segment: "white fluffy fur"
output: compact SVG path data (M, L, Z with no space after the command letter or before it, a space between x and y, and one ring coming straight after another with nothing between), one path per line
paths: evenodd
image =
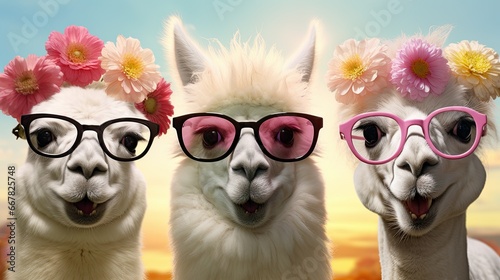
M490 248L483 243L467 237L466 222L466 209L481 194L486 177L486 172L478 156L474 154L459 160L447 160L436 155L425 142L421 128L412 125L403 152L394 161L381 165L369 165L360 163L355 171L354 182L358 196L366 207L380 216L379 229L379 250L381 261L383 279L470 279L500 279L500 257ZM346 119L362 112L377 111L390 112L404 119L424 118L434 110L447 106L466 106L488 115L489 119L487 137L482 137L482 143L489 138L494 138L495 131L492 119L490 104L480 102L462 87L450 83L444 93L438 96L434 95L421 102L411 101L392 90L369 97L362 102L348 108L343 114ZM422 196L433 198L433 202L424 224L419 226L412 219L403 202L411 197L416 190ZM437 127L445 140L449 131L443 131L442 126ZM445 145L452 145L457 142L449 141Z
M234 104L245 104L272 107L280 111L303 110L308 98L304 98L309 84L302 77L310 77L312 69L307 69L303 64L314 63L314 45L316 38L315 32L311 32L305 43L304 50L308 54L299 53L288 61L287 65L293 63L290 67L285 67L285 62L279 52L273 47L267 51L263 38L258 35L252 44L241 42L237 32L232 40L229 48L224 47L218 40L212 40L217 48L209 47L208 52L203 52L185 33L180 19L172 17L169 21L166 35L164 41L165 48L177 46L190 45L190 50L177 49L177 53L167 49L170 65L176 65L175 73L180 71L179 82L184 84L185 97L192 111L212 112ZM176 78L176 73L171 74Z
M96 133L92 131L86 131L77 149L69 156L53 159L40 156L30 150L25 164L19 169L17 191L17 206L16 273L8 272L8 279L38 279L43 280L66 279L143 279L143 269L141 258L140 227L146 206L145 193L145 180L133 163L118 162L107 157L99 146ZM99 124L118 117L129 117L144 118L132 105L109 97L101 89L63 88L60 93L34 107L32 113L50 113L68 116L84 124ZM102 218L94 224L88 225L77 224L67 217L64 206L69 202L78 201L86 195L94 202L107 204ZM96 168L100 169L87 179L81 173L90 172ZM75 166L81 166L81 172L76 171Z
M235 280L256 279L309 279L320 280L332 278L326 234L324 228L326 216L324 205L324 186L321 175L311 158L295 163L276 162L264 156L257 144L252 132L245 129L232 155L221 161L209 163L200 163L186 158L182 160L175 173L172 184L170 231L174 258L174 278L178 280L203 279L231 279ZM238 120L257 120L270 113L286 111L303 111L308 79L311 73L314 57L314 32L310 35L304 51L290 68L283 67L283 61L273 48L268 53L261 38L257 38L254 44L240 43L238 35L233 39L230 48L226 49L219 44L220 51L212 49L206 54L197 47L185 32L179 18L170 18L165 42L174 76L178 74L188 100L186 106L195 112L214 111L226 114ZM266 205L264 218L255 225L245 225L237 219L238 204L250 199Z

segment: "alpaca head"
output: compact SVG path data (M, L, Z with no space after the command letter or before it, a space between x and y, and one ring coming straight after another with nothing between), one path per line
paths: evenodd
M23 116L22 122L25 127L26 135L31 147L27 160L22 170L22 178L27 199L22 203L30 203L31 213L26 213L34 230L43 230L47 227L62 228L95 228L103 225L116 224L129 218L125 228L121 227L119 231L126 232L132 228L132 223L140 224L145 208L145 181L142 175L132 162L127 161L147 150L148 146L159 129L146 122L142 123L145 118L131 103L117 100L107 95L103 89L69 87L33 107L30 115ZM32 116L40 117L26 122ZM108 122L112 120L125 120L129 121ZM67 151L72 151L64 156L59 156ZM53 116L60 115L66 119Z
M301 150L303 159L314 146L313 139L322 125L317 122L314 128L313 121L299 116L288 116L262 120L273 114L284 112L300 112L304 110L305 97L314 62L315 48L315 34L313 29L300 51L288 64L284 64L281 57L275 49L266 50L262 38L257 37L253 44L241 43L238 34L233 38L229 49L218 43L217 50L211 48L208 52L202 51L186 33L179 18L172 18L169 23L166 45L173 71L182 85L190 112L213 112L216 116L194 117L186 122L184 116L174 119L174 126L178 130L180 141L186 153L199 161L185 160L183 165L193 165L196 171L189 183L197 193L201 193L217 216L223 217L228 224L233 224L248 228L256 228L264 225L279 213L297 185L296 168L305 161L283 162L296 160L296 155L287 154L287 143L273 143L287 138L294 150ZM222 115L229 118L218 117L217 124L208 118ZM250 125L244 122L258 122ZM201 161L216 159L211 162ZM281 137L279 128L283 129Z
M409 127L406 135L402 135L395 121L387 117L388 122L377 122L362 128L367 136L375 129L376 138L383 134L374 146L357 148L361 151L365 150L367 155L373 153L387 154L393 152L400 145L401 137L406 138L400 154L388 163L376 165L361 163L356 169L354 183L358 195L366 207L390 221L405 234L418 236L426 233L444 221L465 212L467 208L481 193L486 177L484 167L475 153L460 159L446 159L436 154L427 142L420 126L414 125ZM383 100L375 100L370 111L389 112L404 120L424 119L438 109L450 106L466 106L482 113L488 113L488 109L481 103L470 100L467 96L467 91L460 87L449 87L441 96L419 103L406 100L395 93L390 94ZM432 118L429 129L434 147L443 152L464 151L464 147L468 148L472 145L477 134L482 134L483 128L472 125L472 119L468 113L450 111L439 114Z
M361 113L373 112L374 116L360 115L341 125L341 133L346 137L352 151L364 162L358 165L355 172L354 183L358 196L366 207L379 215L402 235L417 236L424 235L445 221L464 213L469 205L479 196L483 188L486 176L483 165L475 153L476 147L483 135L494 134L494 128L491 119L491 102L484 102L474 95L474 91L459 83L459 78L443 79L442 90L436 90L435 86L440 82L436 82L424 94L411 97L414 92L404 92L404 89L413 87L393 81L399 76L395 72L395 59L392 58L392 79L385 88L362 96L346 106L344 113L349 118ZM490 121L486 122L486 118L476 117L475 112L467 112L458 107L452 110L442 109L457 106L469 108L490 117ZM445 60L441 74L446 77L449 70ZM407 132L401 129L406 126ZM426 38L432 38L433 33ZM384 80L389 75L384 74ZM411 75L407 74L402 79ZM420 81L416 79L414 84Z

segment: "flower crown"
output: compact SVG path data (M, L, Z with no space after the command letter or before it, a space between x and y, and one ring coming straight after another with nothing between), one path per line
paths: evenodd
M331 91L335 93L336 100L345 104L355 103L367 95L375 94L391 84L402 95L413 100L421 101L431 94L439 95L443 93L448 83L451 79L464 86L481 101L488 102L500 95L500 61L497 53L492 49L480 44L476 41L462 41L457 44L449 44L444 50L424 38L413 37L406 40L396 52L394 57L390 57L388 50L388 45L381 43L379 39L373 38L360 41L349 39L335 49L333 57L329 63L329 69L327 75L327 85Z
M105 83L105 90L107 94L121 100L134 103L136 108L144 114L146 118L160 125L160 135L165 133L170 125L169 117L173 115L173 107L170 101L171 92L170 85L161 76L158 70L159 66L154 63L155 59L151 49L143 49L137 39L118 36L116 44L109 42L105 44L97 37L90 34L86 28L78 26L70 26L65 29L64 34L54 31L50 34L45 46L48 55L40 57L30 55L26 58L17 56L4 68L4 73L0 74L0 110L7 115L14 117L19 121L21 116L30 112L33 106L45 100L60 91L62 86L70 85L84 87L99 81Z

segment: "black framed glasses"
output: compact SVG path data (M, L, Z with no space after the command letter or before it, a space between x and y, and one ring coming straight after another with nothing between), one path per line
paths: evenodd
M256 141L265 155L276 161L289 162L302 160L311 154L317 142L319 131L323 126L323 118L301 113L280 113L269 115L257 121L249 121L239 122L225 115L214 113L194 113L173 118L173 126L176 130L181 148L186 155L192 159L203 162L211 162L220 160L228 156L234 149L238 142L242 128L248 127L253 129Z
M36 153L43 156L51 158L56 158L63 157L70 154L77 148L81 141L84 131L91 130L97 133L99 143L104 152L111 158L118 161L133 161L141 158L147 153L151 146L154 138L159 132L159 125L155 123L145 120L136 118L120 118L107 121L100 125L84 125L71 118L65 116L50 114L30 114L21 116L21 125L23 126L28 143L31 149Z

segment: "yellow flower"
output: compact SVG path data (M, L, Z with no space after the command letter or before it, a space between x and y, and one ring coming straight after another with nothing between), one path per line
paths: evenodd
M498 55L493 49L484 46L476 41L468 41L464 40L457 44L450 44L445 50L445 55L448 60L449 65L458 82L474 92L477 97L484 102L488 102L490 98L494 99L500 95L500 63Z

